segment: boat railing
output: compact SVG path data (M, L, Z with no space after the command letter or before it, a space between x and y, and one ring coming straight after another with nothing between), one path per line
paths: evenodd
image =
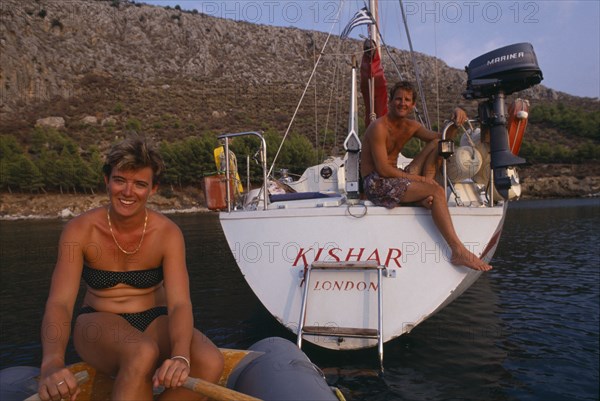
M255 136L260 139L261 143L259 151L260 153L260 161L262 169L263 183L258 198L259 200L263 196L264 201L263 204L266 211L268 207L268 196L267 165L266 167L267 159L267 151L266 142L263 136L260 132L252 131L247 132L231 133L223 134L218 136L218 140L224 140L225 155L229 155L229 142L232 138L244 136ZM230 164L229 157L226 157L226 170L225 168L227 185L226 186L227 212L231 212L232 208L231 201L232 197L230 184L234 178L235 172L232 171Z
M455 123L452 121L448 121L444 126L442 131L441 140L438 148L438 152L442 157L442 164L443 186L444 192L446 195L449 181L447 171L447 161L450 156L454 153L454 144L451 140L447 140L447 130Z

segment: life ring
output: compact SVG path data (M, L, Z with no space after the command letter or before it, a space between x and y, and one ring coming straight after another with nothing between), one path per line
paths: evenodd
M482 154L482 150L489 153L483 146L481 142L481 132L480 128L472 128L465 130L460 140L460 144L452 156L448 159L447 168L448 177L454 182L458 182L473 178L480 174L480 170L487 167L483 163L484 158Z
M509 140L509 146L510 150L514 155L518 155L519 153L525 130L527 123L529 108L529 101L518 98L509 106L508 115L508 120L507 125Z
M447 174L451 181L458 182L470 179L479 172L482 166L482 156L478 149L468 145L466 146L461 146L457 148L452 156L448 159L447 168Z

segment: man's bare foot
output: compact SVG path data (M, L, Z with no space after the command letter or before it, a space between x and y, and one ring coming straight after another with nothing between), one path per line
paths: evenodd
M465 248L460 250L454 251L452 255L451 262L456 265L462 265L477 271L488 271L492 269L492 266L479 259L476 255L469 251Z

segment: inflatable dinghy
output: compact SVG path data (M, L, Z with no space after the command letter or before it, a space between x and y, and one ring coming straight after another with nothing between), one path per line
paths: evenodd
M221 349L225 359L225 367L218 386L207 383L211 388L211 399L222 400L258 399L268 401L337 401L345 399L339 390L330 388L327 384L323 374L296 345L282 338L272 337L259 341L246 350ZM0 370L0 401L22 401L37 396L37 380L39 373L39 367L19 366ZM77 401L109 401L112 391L113 379L99 372L83 361L69 367L75 374L83 372L87 379L81 386L81 391Z

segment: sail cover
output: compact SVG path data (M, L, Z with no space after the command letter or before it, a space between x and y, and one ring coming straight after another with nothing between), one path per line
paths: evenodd
M371 39L366 39L364 43L363 54L360 71L360 87L365 105L366 114L365 117L365 127L367 127L371 122L387 113L387 96L386 81L381 63L381 59L377 48ZM371 116L371 96L370 85L374 85L374 116Z

